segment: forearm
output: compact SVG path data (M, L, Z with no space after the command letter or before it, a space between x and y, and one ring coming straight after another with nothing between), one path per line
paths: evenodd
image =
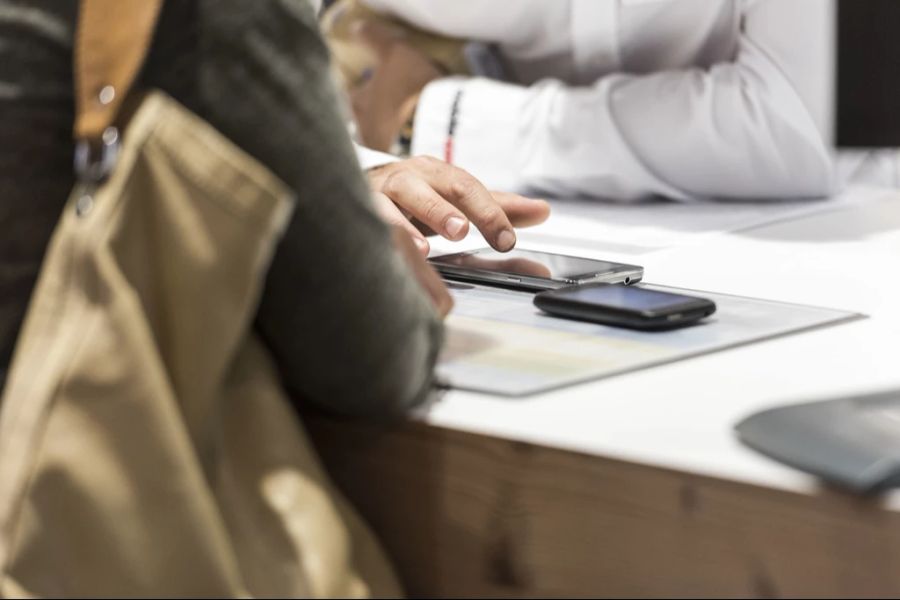
M336 108L336 97L329 80L327 57L317 34L315 18L308 6L298 3L266 1L231 19L219 13L206 33L207 54L202 71L207 116L215 126L279 175L296 193L296 210L271 266L257 320L258 327L273 352L287 385L296 395L332 410L357 414L381 414L402 409L422 399L427 392L440 339L440 326L427 300L392 247L387 229L372 211L369 193ZM243 47L238 66L215 57L233 57L236 41ZM280 29L288 23L300 24L290 31Z
M440 81L427 87L417 112L412 151L416 154L443 156L449 130L450 100L460 87L462 94L453 145L454 161L493 188L554 195L585 195L627 200L658 194L677 199L812 197L828 194L832 186L830 156L819 131L786 85L787 94L756 93L769 85L751 81L755 75L734 64L706 74L695 71L671 72L641 77L612 75L590 88L570 88L553 81L529 87L512 86L484 80Z

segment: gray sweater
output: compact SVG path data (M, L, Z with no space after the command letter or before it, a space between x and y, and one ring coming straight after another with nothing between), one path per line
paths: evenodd
M402 410L422 400L429 390L442 331L430 305L391 246L387 229L377 218L337 108L337 97L330 83L327 54L318 34L315 15L307 0L167 0L139 85L166 91L268 167L296 191L298 207L273 262L257 317L257 328L273 352L285 382L296 397L339 412L376 415ZM0 0L0 387L47 243L73 183L71 130L73 120L72 43L78 3L73 0Z

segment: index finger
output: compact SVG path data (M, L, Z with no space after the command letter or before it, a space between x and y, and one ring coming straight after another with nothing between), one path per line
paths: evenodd
M503 252L511 250L516 245L516 235L512 225L503 208L489 191L473 176L462 169L441 161L433 160L428 170L427 179L430 184L439 194L461 210L479 230L490 245L497 250Z

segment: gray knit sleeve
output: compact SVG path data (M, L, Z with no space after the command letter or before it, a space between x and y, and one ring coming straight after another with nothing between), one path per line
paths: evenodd
M215 127L270 168L295 190L297 209L271 267L257 320L258 327L274 354L286 384L293 393L330 410L353 414L378 415L401 411L424 400L431 386L433 369L441 339L441 327L428 301L392 247L387 227L377 217L337 107L337 97L331 81L327 54L320 37L311 5L305 0L255 0L251 2L202 0L199 17L199 77L200 111Z

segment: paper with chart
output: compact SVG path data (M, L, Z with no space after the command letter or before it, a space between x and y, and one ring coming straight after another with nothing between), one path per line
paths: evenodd
M528 395L580 382L619 374L801 331L861 318L859 314L829 309L655 286L644 287L705 297L717 303L717 313L702 324L669 332L649 333L550 317L533 306L531 294L486 287L452 284L456 306L447 321L447 341L437 369L439 380L448 387L509 396Z

